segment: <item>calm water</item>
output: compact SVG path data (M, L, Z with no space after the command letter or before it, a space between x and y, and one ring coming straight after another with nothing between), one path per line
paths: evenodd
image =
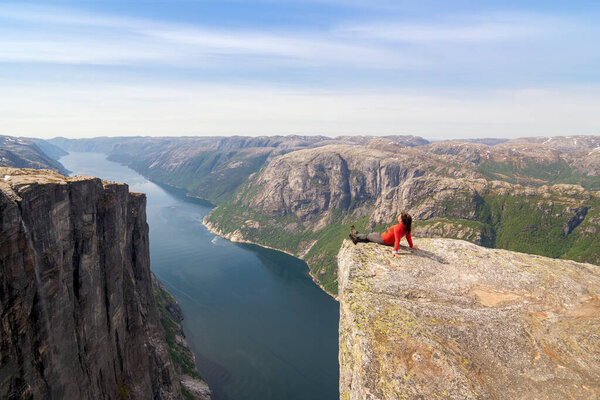
M150 232L151 268L178 301L185 315L184 328L196 355L199 372L213 389L215 400L265 400L270 399L329 400L338 399L338 304L315 285L309 277L305 263L283 253L251 245L232 243L209 232L202 224L202 220L211 208L164 189L128 168L107 160L104 155L93 153L71 153L60 160L73 174L98 176L105 179L129 183L131 190L147 193L147 214Z

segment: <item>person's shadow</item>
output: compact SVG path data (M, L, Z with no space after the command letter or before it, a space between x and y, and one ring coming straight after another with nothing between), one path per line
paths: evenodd
M433 260L442 264L448 264L448 261L445 259L432 252L425 250L421 249L417 250L403 245L400 245L401 249L412 255L428 258Z

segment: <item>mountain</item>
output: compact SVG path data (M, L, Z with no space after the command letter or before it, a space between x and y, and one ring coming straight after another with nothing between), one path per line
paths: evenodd
M53 160L57 160L63 156L67 155L68 153L58 146L54 145L47 141L42 139L36 138L27 138L34 143L47 155Z
M68 141L70 148L85 149L104 148L111 158L120 161L153 180L185 189L190 195L206 199L218 205L204 221L212 230L233 240L253 242L282 250L302 258L308 263L312 277L331 294L337 294L337 268L335 257L351 223L361 230L383 230L395 221L398 213L405 210L413 214L415 221L413 235L417 237L447 237L463 239L482 245L586 262L600 263L600 245L596 239L600 226L600 136L574 136L568 137L432 142L410 136L378 137L327 137L281 136L277 137L179 138L105 138Z
M191 195L219 204L228 201L239 187L252 174L258 171L272 159L278 156L301 149L348 143L355 145L362 145L373 140L370 136L353 136L334 138L319 136L292 136L245 137L241 136L225 137L181 137L177 138L135 137L76 139L54 138L50 142L68 151L84 151L101 152L109 155L109 159L123 163L154 181L184 189ZM408 146L415 146L427 144L426 139L410 136L389 136L386 141Z
M413 235L419 237L448 237L464 239L483 245L581 261L600 263L600 247L596 238L600 228L600 195L595 189L600 178L592 167L585 174L577 166L581 164L597 165L596 152L588 148L569 153L536 143L487 145L475 143L434 143L417 147L395 146L382 140L363 145L333 145L287 153L272 160L243 184L230 201L219 205L205 220L215 232L236 240L249 241L281 249L304 258L310 267L312 276L329 292L335 294L337 282L335 257L350 224L356 225L359 230L384 230L395 221L400 211L407 210L415 219ZM497 169L514 166L510 173L503 174L492 172L489 160L495 160ZM552 169L558 163L562 168Z
M54 157L64 152L63 150L40 139L30 139L5 136L0 135L0 163L10 167L23 168L50 169L65 174L68 172ZM53 154L47 153L42 149L45 149Z
M445 142L432 144L425 146L424 150L437 154L451 156L458 160L467 162L470 166L489 179L500 180L534 186L562 183L577 184L592 190L600 190L600 136L570 136L564 137L516 139L493 146L480 145L471 143Z
M420 239L418 252L402 247L400 259L392 258L385 246L344 241L339 253L340 347L340 399L354 400L371 399L537 399L542 400L597 399L600 392L600 360L598 356L600 320L600 266L481 247L464 241L445 239Z
M49 170L18 169L2 167L0 185L0 399L86 399L96 398L119 399L159 399L208 398L192 394L198 386L205 387L188 357L181 338L176 339L180 347L169 346L168 340L176 338L178 317L173 317L175 325L163 329L164 317L157 303L176 312L176 304L158 287L154 287L150 266L144 194L129 192L127 185L86 177L67 178Z

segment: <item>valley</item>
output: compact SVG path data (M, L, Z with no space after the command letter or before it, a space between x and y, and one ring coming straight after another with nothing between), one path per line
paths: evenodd
M155 184L125 166L109 161L103 153L73 152L61 159L62 163L76 174L101 176L105 179L126 182L132 191L146 192L151 268L162 285L153 279L155 295L171 356L176 367L189 376L200 375L209 385L213 400L294 399L329 399L338 397L338 368L337 355L339 306L335 301L312 283L305 263L280 252L251 245L233 243L215 236L203 226L202 220L211 211L212 206ZM180 345L181 328L194 353L198 372L194 373L194 361ZM182 312L173 309L173 298Z
M150 248L153 273L152 288L172 366L180 381L183 398L241 399L266 398L331 398L337 396L337 344L339 338L340 388L351 398L363 398L365 389L385 398L394 393L429 393L429 386L416 379L402 386L373 384L379 379L393 379L403 368L390 367L391 374L359 373L361 360L354 358L352 334L378 341L404 338L377 333L377 322L370 328L356 323L372 314L377 318L378 307L355 308L354 294L362 295L367 280L353 275L341 278L355 285L340 295L338 272L346 273L354 268L385 270L390 262L378 246L375 259L361 246L353 247L346 239L350 223L362 231L386 229L401 209L414 215L413 240L427 249L423 254L443 270L446 256L455 259L453 269L461 269L464 247L486 266L480 272L486 283L485 289L458 290L457 312L476 295L485 307L496 307L495 299L515 300L491 271L522 263L528 275L541 260L538 255L599 264L600 198L598 183L600 141L595 137L567 137L520 139L510 141L430 142L414 137L287 137L260 138L108 138L40 141L10 140L11 164L37 159L35 167L70 169L74 173L127 182L133 190L147 193ZM467 391L434 379L435 388L475 398L479 392L494 391L505 378L488 369L489 384ZM457 369L461 362L429 339L416 336L414 340L437 348L454 375L466 382L474 382L471 372ZM386 312L407 315L420 282L406 293L396 293ZM450 239L455 238L490 248L513 250L510 264L482 262L499 253ZM559 336L539 336L533 344L522 343L523 349L551 339L565 356L574 350ZM584 316L595 322L594 293L581 289ZM570 261L545 261L541 277L558 276L551 266L571 267ZM495 350L488 354L481 350L468 356L484 364L500 354ZM376 355L383 364L394 351L379 345ZM61 156L61 163L46 160L42 148ZM433 333L437 324L423 319L418 326ZM338 305L324 291L341 302L341 330L338 338ZM404 278L395 272L386 284L399 285ZM590 378L569 364L577 379L587 382ZM424 263L402 250L406 262ZM520 296L530 297L535 290L523 286ZM542 310L546 305L544 295L535 301ZM379 296L379 288L364 299L371 301ZM544 358L545 367L554 375L550 360ZM593 266L581 266L589 270L594 281L596 274ZM565 306L550 305L559 315ZM447 328L457 322L445 321L439 325ZM502 346L501 338L493 338L494 346ZM423 307L423 315L433 312L430 306ZM571 285L571 275L560 278ZM468 268L482 267L469 261Z
M366 137L328 137L281 136L283 137L145 138L52 139L52 143L70 150L98 150L155 181L184 189L190 195L208 200L218 206L205 218L212 228L224 236L276 248L298 256L307 262L313 278L329 293L335 296L337 292L337 271L335 257L350 223L362 230L382 230L393 222L398 211L405 210L415 217L414 233L415 237L446 237L463 239L486 246L588 262L600 262L600 248L595 238L600 229L599 189L600 185L600 138L593 136L582 136L484 141L464 141L431 142L412 136Z

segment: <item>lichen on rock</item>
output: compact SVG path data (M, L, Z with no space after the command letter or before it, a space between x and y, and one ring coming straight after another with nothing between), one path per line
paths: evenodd
M340 295L340 398L345 399L566 399L598 399L600 393L600 266L481 247L467 242L449 239L418 239L419 251L402 248L400 259L393 258L389 247L372 244L353 245L349 240L344 242L338 256Z

